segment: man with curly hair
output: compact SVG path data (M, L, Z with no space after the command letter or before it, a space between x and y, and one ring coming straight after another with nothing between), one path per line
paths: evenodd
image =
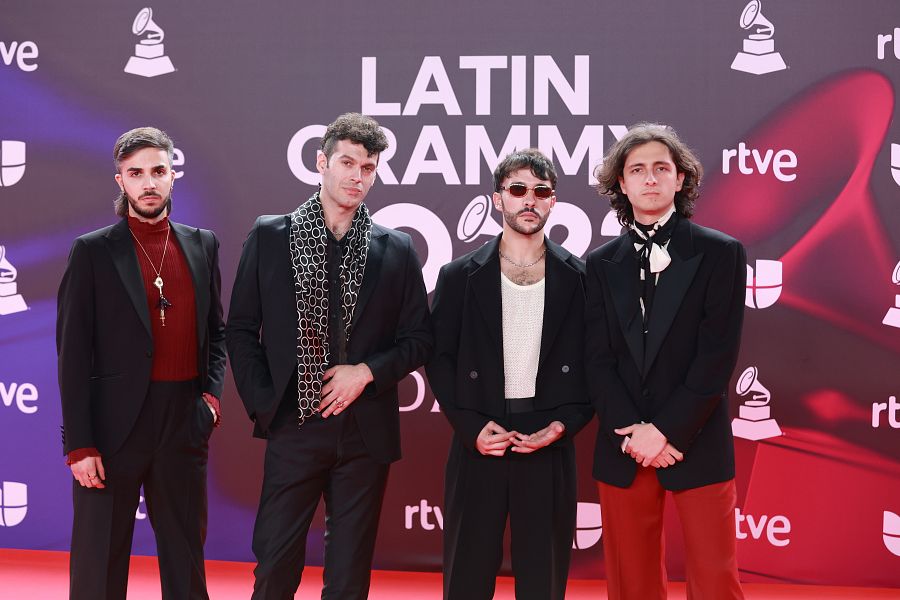
M663 513L666 491L672 491L684 533L688 598L743 599L737 574L734 515L736 500L734 452L726 391L737 359L743 315L747 260L743 246L731 236L690 222L702 175L700 162L670 127L645 122L634 127L609 150L597 172L600 193L607 196L626 232L587 255L586 349L591 399L599 417L593 475L598 482L604 525L603 543L610 600L653 600L667 597L663 536Z
M428 360L432 344L426 293L418 257L407 234L374 224L363 201L375 181L379 155L387 148L387 138L375 120L355 112L339 116L326 130L316 164L323 181L319 190L290 214L260 217L246 240L236 275L225 336L236 385L254 425L254 435L267 439L263 487L253 535L253 550L257 560L253 599L281 600L294 597L304 566L307 534L320 499L324 497L326 521L322 599L359 600L367 598L375 539L390 463L401 458L397 382Z

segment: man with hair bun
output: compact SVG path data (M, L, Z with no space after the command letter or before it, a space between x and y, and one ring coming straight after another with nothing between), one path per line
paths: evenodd
M672 491L684 533L688 598L725 600L743 598L737 572L734 515L736 502L734 451L726 391L737 359L742 325L746 277L746 256L742 244L730 236L690 222L702 175L700 162L670 127L649 123L636 125L611 147L596 173L601 194L607 196L626 232L587 256L586 356L591 400L599 417L593 474L598 483L603 519L603 544L610 600L657 600L666 598L666 575L663 545L663 515L666 491Z
M324 496L326 521L322 599L350 600L367 598L377 529L390 463L401 458L397 383L429 358L432 342L426 293L419 261L409 235L374 224L363 201L374 183L379 156L387 147L387 138L375 120L355 112L339 116L326 130L316 164L323 181L318 191L291 214L259 217L244 244L233 290L226 332L234 379L257 436L267 439L263 486L253 536L253 550L257 560L253 598L270 600L294 598L304 568L307 533L320 500Z

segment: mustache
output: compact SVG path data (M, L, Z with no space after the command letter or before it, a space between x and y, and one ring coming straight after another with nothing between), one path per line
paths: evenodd
M148 192L143 192L139 197L139 198L150 197L162 197L160 196L162 195L157 192L147 191Z
M537 217L542 216L533 208L529 208L527 207L522 209L516 214L519 215L527 213L531 213Z

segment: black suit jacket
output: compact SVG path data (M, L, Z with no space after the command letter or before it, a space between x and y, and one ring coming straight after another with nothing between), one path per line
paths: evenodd
M95 447L103 454L114 453L123 443L132 429L139 414L149 385L154 349L146 293L135 248L125 220L116 224L84 235L74 241L58 294L57 341L59 382L63 416L63 444L65 453L82 448ZM218 241L211 231L170 222L174 240L178 243L189 266L194 287L197 330L198 366L202 390L220 398L222 393L226 361L218 259Z
M601 422L595 447L594 478L609 484L627 488L633 481L638 464L620 449L623 437L612 430L641 422L652 422L684 456L683 462L656 471L663 487L674 490L693 488L734 478L734 450L726 391L737 359L743 316L746 279L746 258L744 248L738 241L718 231L702 227L682 218L676 225L667 249L673 261L659 276L646 336L643 332L639 303L639 269L632 240L627 233L591 252L587 258L587 350L591 398Z
M482 247L442 267L434 294L432 318L435 335L435 354L427 369L430 384L445 414L464 445L473 449L478 434L491 419L506 427L500 267L498 250L500 240L498 236ZM546 414L546 426L556 419L567 427L564 440L568 441L591 417L586 385L583 350L585 293L584 284L584 262L546 238L545 273L546 280L542 335L536 384L535 409Z
M373 224L364 275L354 313L347 353L349 364L366 363L375 378L353 404L352 413L357 421L364 442L372 457L381 462L390 462L401 458L397 383L427 360L431 352L432 342L426 293L419 262L410 238L407 234ZM297 369L297 314L294 277L289 246L290 215L259 217L244 244L233 290L226 330L227 345L236 384L248 414L255 423L254 436L266 438L273 418Z

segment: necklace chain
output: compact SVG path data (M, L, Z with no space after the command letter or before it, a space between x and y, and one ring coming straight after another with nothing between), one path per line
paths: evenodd
M535 265L543 259L546 253L546 246L544 246L540 255L537 259L532 262L528 264L522 264L518 263L507 256L503 252L498 249L500 257L516 267L523 269L529 268Z
M158 278L161 277L161 272L165 259L168 246L169 236L171 230L171 226L168 226L162 255L159 269L156 268L152 260L143 245L131 229L129 227L129 231L143 252Z

